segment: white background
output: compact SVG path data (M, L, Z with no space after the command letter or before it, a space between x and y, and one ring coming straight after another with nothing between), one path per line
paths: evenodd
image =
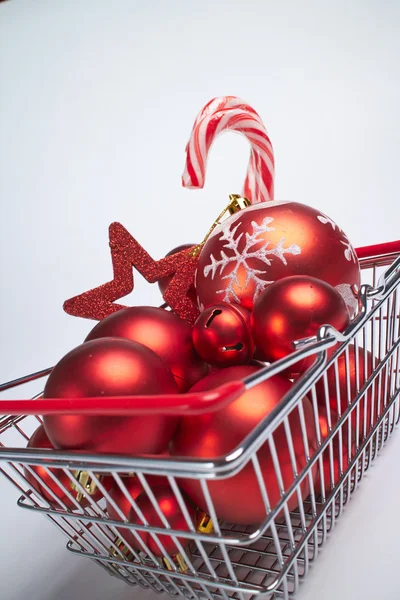
M50 365L82 340L92 324L63 314L63 300L111 278L107 228L114 219L122 222L156 258L180 243L199 241L232 192L240 191L249 154L246 140L235 135L222 136L211 152L205 190L197 192L180 189L185 144L197 111L214 95L234 94L243 97L262 115L273 142L276 159L276 199L293 199L319 208L341 224L356 246L399 238L398 177L400 87L399 83L400 5L395 1L236 1L11 0L0 4L0 282L1 382ZM400 470L398 466L400 439L397 435L368 474L298 596L300 600L395 599L398 561ZM1 480L0 596L9 600L65 600L86 598L100 600L152 597L110 577L92 563L72 556L64 550L65 540L42 518L16 508L14 490ZM158 290L137 278L130 303L158 304Z

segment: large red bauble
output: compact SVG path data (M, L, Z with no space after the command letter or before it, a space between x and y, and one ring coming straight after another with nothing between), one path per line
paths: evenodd
M273 362L293 353L293 341L316 335L319 328L325 324L330 324L338 330L343 331L349 323L350 317L345 302L339 292L326 282L306 275L298 275L281 279L270 285L263 291L256 301L251 318L252 331L257 350L257 357L269 362ZM298 373L303 371L314 362L315 356L302 360L291 367L293 373Z
M173 275L169 275L162 278L158 281L158 286L163 296L167 288L173 277ZM186 249L193 248L196 244L183 244L175 248L174 248L165 255L170 256ZM195 291L193 287L189 293L195 298Z
M171 528L180 531L190 531L188 524L177 500L170 487L159 487L152 490L162 514L165 516ZM137 500L137 504L143 513L149 525L155 527L166 527L160 518L147 495L144 492ZM166 552L173 557L181 551L170 536L162 534L157 535ZM162 557L163 553L154 539L148 532L143 531L138 533L141 538L155 556ZM190 501L184 498L189 515L194 525L196 518L196 512L195 508ZM134 524L143 525L142 521L132 507L129 517L129 521ZM187 548L191 541L186 538L177 538L183 547Z
M80 499L80 495L73 482L63 469L59 468L50 468L42 466L35 466L31 465L30 468L42 481L38 481L30 471L25 466L24 473L26 478L30 485L46 499L52 507L59 508L63 508L62 504L57 501L57 497L69 510L78 510L77 505L73 502L62 488L51 476L48 472L51 472L59 483L76 499L79 505L83 508L91 504L87 495ZM54 449L45 431L43 425L40 425L32 435L27 445L28 448L47 449ZM92 498L94 501L101 500L102 494L99 488L95 488ZM110 487L111 481L111 477L103 476L101 480L103 486ZM47 490L46 486L50 489L52 493Z
M160 308L141 306L122 309L110 315L98 323L88 335L86 341L99 338L110 337L124 338L138 342L148 347L161 357L172 373L181 392L187 391L190 387L207 373L209 367L197 354L194 349L192 339L192 327L175 314Z
M336 384L336 370L333 364L328 370L326 376L331 413L332 425L336 424L339 412L343 414L348 406L349 398L352 403L356 395L373 372L373 358L371 353L366 350L366 369L364 361L364 348L358 346L358 352L356 353L354 345L350 345L348 349L349 359L349 369L346 368L346 362L345 351L341 354L337 361L338 390ZM359 444L364 436L364 417L366 405L366 434L370 432L371 426L376 422L379 396L377 383L373 392L371 386L359 404L359 432L357 438L357 426L356 422L357 412L356 407L352 412L351 418L352 440ZM321 378L316 385L317 400L322 411L326 411L326 406L324 380ZM343 426L343 435L347 437L349 419ZM357 384L356 367L356 358L358 354L359 385Z
M222 410L214 413L193 417L183 417L175 437L171 445L171 453L176 456L201 459L222 457L235 449L244 439L279 403L292 384L282 376L276 375L245 392L241 397ZM253 466L251 460L239 473L232 477L215 481L211 479L208 484L218 519L239 524L261 524L266 517L266 511ZM212 389L228 381L244 378L257 372L258 367L247 365L226 368L210 375L194 386L193 391L200 391ZM258 456L271 507L274 507L281 497L268 441L258 450ZM278 454L285 490L291 486L294 479L284 427L281 425L274 433L274 440ZM306 464L306 460L302 438L300 423L297 410L289 418L298 471L302 470ZM180 486L202 511L209 512L199 482L193 479L181 479ZM315 430L313 426L313 413L310 401L305 397L303 403L308 438L311 454L316 448ZM301 489L303 499L309 494L308 478L304 478ZM294 509L298 504L297 494L290 496L288 504L290 510Z
M44 398L71 398L109 396L165 394L178 392L174 378L166 365L153 351L139 343L117 338L105 338L84 343L64 356L51 373L45 387ZM44 426L51 442L57 448L131 454L158 453L166 448L175 430L177 422L175 418L158 415L127 417L107 417L63 414L44 416Z
M201 252L195 282L199 305L203 309L220 301L235 302L251 310L258 296L268 284L291 275L306 274L326 281L345 295L354 312L355 299L351 294L351 286L360 284L359 262L352 246L343 231L330 219L315 209L299 203L291 202L263 202L241 210L222 222L210 235Z
M241 306L227 303L220 303L202 312L194 324L192 334L194 346L199 355L212 366L222 367L249 363L254 354L254 344L250 328L250 313Z

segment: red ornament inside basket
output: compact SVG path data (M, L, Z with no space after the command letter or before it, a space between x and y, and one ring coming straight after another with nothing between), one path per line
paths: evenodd
M174 456L195 459L210 459L224 456L235 450L263 419L276 409L285 394L293 384L281 375L276 375L258 384L247 391L223 410L197 417L183 417L172 443L171 452ZM249 525L261 524L267 517L266 506L255 468L251 460L238 473L222 479L208 481L208 488L218 519L234 523ZM307 462L303 433L307 441L311 455L316 449L316 441L311 404L306 396L302 401L306 428L303 432L298 411L293 411L289 418L292 439L298 470L304 468ZM257 453L262 483L266 488L271 509L275 507L281 496L281 487L277 477L277 469L268 440ZM258 371L259 367L249 365L224 368L211 374L194 386L193 391L209 390L229 380L240 379L253 375ZM290 449L284 426L282 424L274 433L274 440L284 488L289 489L294 480L293 468L290 457ZM209 509L199 479L180 479L180 486L197 505L207 513ZM298 506L299 497L294 493L288 500L289 511ZM301 496L304 500L309 493L309 483L306 477L301 486ZM243 494L246 494L246 504L243 503Z

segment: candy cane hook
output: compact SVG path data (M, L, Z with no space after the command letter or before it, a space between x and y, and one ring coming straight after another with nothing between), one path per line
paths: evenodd
M256 111L242 100L233 96L212 99L200 112L195 121L189 141L186 148L187 155L185 169L182 178L182 185L187 188L203 188L205 180L207 159L211 145L217 136L224 131L235 131L244 135L250 143L251 151L246 177L242 194L253 203L272 200L274 185L274 159L272 146L264 125Z

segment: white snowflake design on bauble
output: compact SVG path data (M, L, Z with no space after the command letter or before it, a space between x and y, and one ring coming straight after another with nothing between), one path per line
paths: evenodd
M346 235L343 231L333 220L328 217L324 215L318 215L317 217L320 222L324 224L329 224L335 232L336 228L341 235L343 239L339 242L345 246L344 251L345 260L357 262L357 257L353 247L349 241Z
M228 256L221 249L220 257L217 261L211 253L210 258L211 263L204 267L204 276L211 274L211 279L213 279L218 270L221 274L229 263L234 263L234 269L221 279L229 281L225 289L218 290L216 294L224 294L223 300L227 302L241 302L234 290L234 286L245 290L252 280L256 286L253 298L254 303L265 287L274 282L265 280L259 277L260 273L264 275L266 270L252 268L249 264L249 259L257 259L263 262L267 267L271 265L270 257L277 257L286 267L287 261L284 255L300 255L301 247L295 244L285 248L285 237L281 239L275 247L271 247L271 242L258 236L276 229L270 225L275 220L271 217L265 217L260 226L256 221L251 221L252 233L245 232L245 248L239 252L239 244L244 232L236 236L240 223L231 229L233 223L229 220L221 225L222 235L219 240L227 242L222 246L233 251L234 256ZM238 277L240 267L244 268L246 275L244 289L240 284ZM258 250L251 251L254 245L264 242Z
M356 314L358 307L358 301L355 295L354 291L358 291L355 286L345 283L335 286L335 288L340 294L344 300L351 314Z

